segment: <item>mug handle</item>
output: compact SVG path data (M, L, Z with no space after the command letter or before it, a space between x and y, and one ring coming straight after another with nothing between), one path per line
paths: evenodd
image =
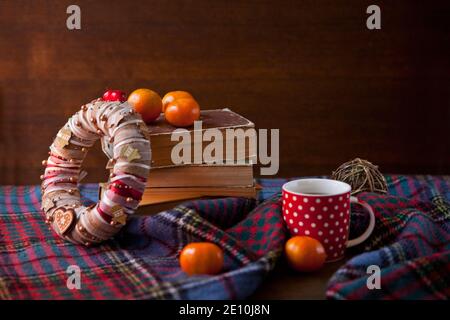
M361 243L365 241L370 236L374 229L375 225L375 216L373 211L370 205L352 196L349 202L358 204L364 207L368 212L370 216L370 221L368 226L364 233L362 234L358 237L354 239L348 240L347 245L347 247L352 247Z

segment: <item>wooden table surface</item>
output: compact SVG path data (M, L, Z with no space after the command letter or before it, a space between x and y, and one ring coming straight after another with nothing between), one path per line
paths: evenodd
M261 286L249 299L256 300L267 300L312 299L325 299L326 286L329 280L332 276L345 262L348 257L345 259L327 264L321 269L312 273L300 273L293 270L287 265L284 258L280 259L280 260L275 268L265 280Z

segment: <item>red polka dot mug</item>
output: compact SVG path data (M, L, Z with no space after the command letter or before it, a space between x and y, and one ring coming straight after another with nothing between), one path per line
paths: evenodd
M338 260L344 257L345 248L357 245L365 241L372 234L375 224L375 216L371 207L366 203L350 195L352 187L348 184L340 181L327 179L301 179L299 180L294 180L284 184L282 188L282 203L283 217L292 235L303 235L312 237L320 241L324 247L327 254L327 261L329 262ZM370 221L368 226L364 233L357 238L349 240L350 214L350 203L359 204L365 208L370 216Z

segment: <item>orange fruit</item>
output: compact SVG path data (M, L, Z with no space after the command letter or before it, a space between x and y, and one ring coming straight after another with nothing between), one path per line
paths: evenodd
M190 275L199 274L207 274L211 275L219 273L223 269L224 258L222 249L215 244L207 242L200 242L196 243L192 243L185 246L181 252L179 260L180 261L180 265L183 271Z
M285 245L285 253L290 266L299 271L306 272L314 271L320 269L324 263L326 259L326 255L325 250L322 244L317 240L313 238L306 236L294 236L287 241Z
M146 123L150 123L158 118L161 112L162 108L162 102L161 98L159 94L149 89L136 89L129 95L128 99L128 103L133 107L135 111L141 114L142 118Z
M178 127L187 127L192 125L195 121L199 119L200 115L200 108L198 104L194 99L190 98L183 98L175 100L167 105L164 112L166 120L172 125Z
M174 101L175 100L185 98L189 98L193 99L193 97L189 92L185 91L173 91L166 93L162 99L163 106L162 108L162 112L164 112L167 105Z

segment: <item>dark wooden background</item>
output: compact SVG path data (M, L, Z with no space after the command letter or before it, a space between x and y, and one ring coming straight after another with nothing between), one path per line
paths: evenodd
M36 184L42 171L41 163L56 132L82 104L98 96L108 87L129 91L139 87L149 87L162 94L175 88L192 91L203 108L230 107L254 121L261 128L279 128L281 132L281 176L329 173L341 163L358 156L379 164L383 172L450 174L450 1L343 1L331 0L277 1L273 0L249 1L210 0L184 1L75 1L82 9L82 31L66 30L66 7L75 2L71 0L45 1L1 0L0 5L0 184ZM104 177L105 158L99 148L87 158L88 181L98 181ZM370 31L366 28L366 7L376 3L382 8L382 30Z

